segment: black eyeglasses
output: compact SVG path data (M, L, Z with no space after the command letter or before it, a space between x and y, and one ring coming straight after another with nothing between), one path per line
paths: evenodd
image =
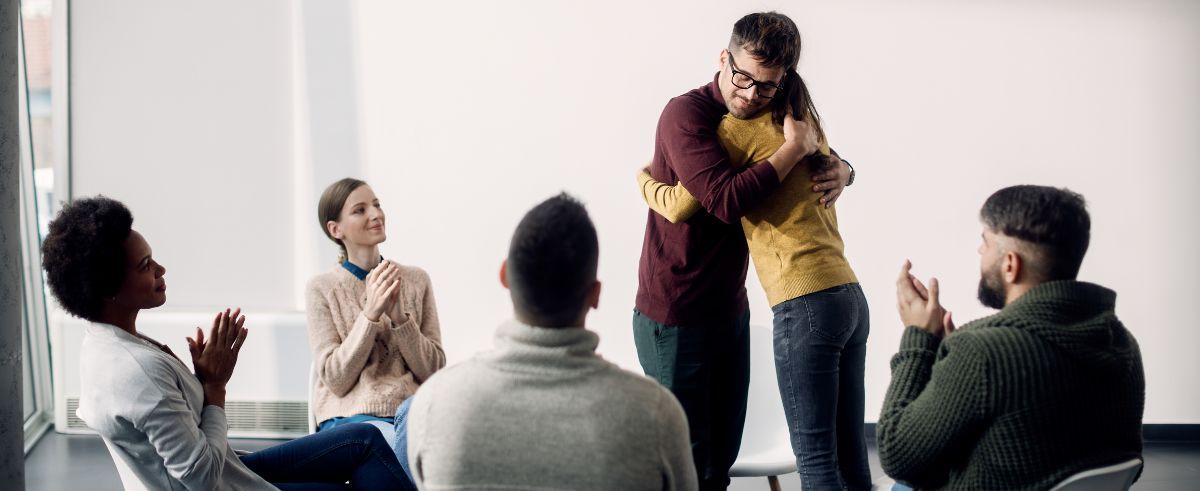
M737 87L743 89L749 89L754 86L758 86L757 94L762 97L768 99L772 98L778 90L782 90L780 86L770 82L766 82L758 81L745 72L739 70L734 62L732 52L728 56L729 63L732 75L732 83Z

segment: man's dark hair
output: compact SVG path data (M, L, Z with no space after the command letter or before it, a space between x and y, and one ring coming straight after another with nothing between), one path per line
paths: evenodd
M1031 263L1032 273L1042 281L1067 280L1076 278L1090 241L1090 219L1084 198L1079 194L1066 189L1031 185L1019 185L1001 189L990 196L984 204L980 213L982 223L994 232L1018 239L1030 246L1032 257L1022 258Z
M118 201L101 196L91 198L81 198L65 205L49 225L49 232L42 243L42 263L51 292L68 313L89 320L96 320L102 310L104 299L114 297L125 280L126 258L125 242L131 234L133 218L129 209Z
M515 309L528 321L540 327L575 327L588 295L595 282L598 262L598 241L596 232L586 210L581 203L566 193L562 193L541 203L528 212L519 223L512 239L507 261L507 278Z
M795 23L785 15L775 12L748 14L737 21L734 25L729 44L730 52L740 48L755 58L763 66L772 68L779 67L787 71L794 70L797 65L801 47L800 33Z
M812 124L820 137L824 137L820 118L806 84L797 71L798 61L802 46L801 36L797 26L790 18L777 12L749 13L734 24L728 48L732 53L741 48L766 67L781 67L786 71L781 90L771 101L774 124L781 125L789 110L796 120L805 120ZM818 165L824 163L825 159L810 159ZM818 172L824 169L816 168Z

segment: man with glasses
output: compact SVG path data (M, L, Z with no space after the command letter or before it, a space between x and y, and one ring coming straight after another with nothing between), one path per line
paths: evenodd
M738 219L773 192L802 159L818 150L818 135L808 122L783 117L784 143L764 161L752 166L733 166L718 138L717 128L725 114L748 120L771 108L771 98L783 93L785 75L796 66L799 54L799 33L789 18L777 13L748 14L735 24L729 47L720 52L720 69L711 83L670 100L659 119L654 156L648 171L655 180L668 184L681 183L703 209L677 224L650 210L639 268L639 282L633 326L639 358L645 372L674 392L687 414L694 458L702 489L723 489L729 485L728 470L736 459L744 423L749 373L749 314L746 296L747 244ZM828 171L814 175L814 190L823 193L822 203L831 206L852 176L848 165L834 157Z

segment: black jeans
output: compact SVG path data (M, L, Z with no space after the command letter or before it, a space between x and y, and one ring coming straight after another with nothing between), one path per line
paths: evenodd
M869 313L865 296L856 282L794 298L774 306L774 346L777 377L803 490L843 489L868 490L871 484L864 431L864 386L866 343L869 333Z
M338 426L240 457L242 462L252 471L282 490L287 491L310 490L384 489L407 490L415 488L402 469L395 454L377 428L365 423L352 423Z
M730 483L728 472L737 457L746 415L746 404L749 381L749 311L745 312L733 321L700 325L678 326L660 324L635 310L633 317L634 338L640 362L646 375L658 381L676 396L687 415L692 451L701 489L725 489Z

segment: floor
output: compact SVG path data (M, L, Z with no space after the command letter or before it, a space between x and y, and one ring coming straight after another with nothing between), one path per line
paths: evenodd
M59 434L51 431L33 449L26 459L26 487L30 490L121 490L120 482L115 468L101 440L96 436ZM1179 490L1200 489L1200 442L1188 443L1162 443L1148 442L1144 454L1147 464L1141 479L1131 488L1136 491ZM767 481L761 478L736 478L730 488L734 491L767 490ZM277 442L270 440L232 440L235 448L251 450L261 449ZM786 490L799 490L799 480L796 474L780 477L782 488ZM876 477L882 475L873 446L870 450L871 467Z

